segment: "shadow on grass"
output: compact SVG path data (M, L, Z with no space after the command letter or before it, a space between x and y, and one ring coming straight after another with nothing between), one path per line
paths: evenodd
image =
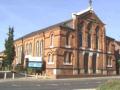
M120 80L111 80L102 85L97 88L97 90L120 90Z

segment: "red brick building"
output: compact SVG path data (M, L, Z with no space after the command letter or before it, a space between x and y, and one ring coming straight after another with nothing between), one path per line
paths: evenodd
M115 75L116 73L116 68L115 47L115 40L107 36L106 35L105 25L99 18L92 9L93 8L89 8L85 10L77 13L73 13L72 15L72 19L43 29L41 30L36 31L26 35L16 40L15 41L14 46L15 44L16 56L16 57L14 61L15 65L23 63L25 66L26 62L26 58L29 58L29 56L36 57L41 57L44 62L45 66L44 72L45 70L46 75L54 78L67 77L71 77L89 75Z

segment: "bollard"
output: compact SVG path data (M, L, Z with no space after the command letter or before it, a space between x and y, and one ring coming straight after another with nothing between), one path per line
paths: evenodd
M6 79L7 73L6 71L4 74L4 79Z
M16 78L15 77L15 73L13 71L12 75L12 79Z
M36 73L36 79L38 79L38 73Z
M25 78L27 78L27 72L25 72Z

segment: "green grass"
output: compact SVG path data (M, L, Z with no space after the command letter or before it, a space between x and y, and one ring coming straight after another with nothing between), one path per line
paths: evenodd
M111 80L102 85L97 88L97 90L120 90L120 80Z

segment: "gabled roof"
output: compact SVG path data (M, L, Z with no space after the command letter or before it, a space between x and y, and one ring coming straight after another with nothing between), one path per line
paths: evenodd
M106 35L106 39L109 40L113 40L114 42L115 39L111 37L107 36Z
M69 20L67 20L63 22L61 22L57 24L44 28L30 33L19 38L14 41L16 41L20 40L24 38L25 38L36 35L36 34L47 31L53 28L61 26L62 27L66 27L70 29L74 29L68 24L73 20L71 19Z
M47 31L53 28L62 26L63 27L69 28L69 29L73 30L73 24L72 23L73 19L72 19L65 21L51 26L50 26L46 28L41 29L30 33L26 35L15 40L15 41L19 40L23 40L21 39L25 38L36 35L36 34ZM77 13L73 13L72 16L73 18L75 14L76 15L82 17L83 17L89 14L90 13L92 13L97 19L98 20L103 24L103 23L97 16L94 12L93 9L89 8L86 9L82 11Z
M120 41L115 41L119 46L120 46Z
M74 18L74 15L78 16L82 18L83 18L89 14L92 13L93 16L94 14L94 16L101 24L105 25L99 18L94 11L94 10L89 7L88 8L80 12L74 13L72 13L72 17Z

